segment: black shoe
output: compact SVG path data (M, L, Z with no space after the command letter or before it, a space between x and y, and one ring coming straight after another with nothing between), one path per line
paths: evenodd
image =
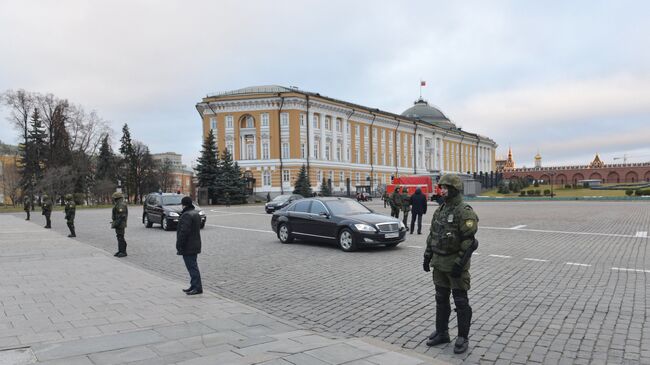
M51 229L51 226L46 226L43 228L50 229Z
M468 339L463 337L457 337L454 347L454 353L459 354L466 352L468 348Z
M410 231L410 234L413 234L413 231Z
M201 290L193 289L185 293L188 295L194 295L201 294L204 292Z
M68 237L76 237L76 235L70 234L69 233Z
M428 341L426 343L427 346L435 346L440 344L447 343L451 342L448 332L439 333L436 331L430 336Z
M417 232L418 236L419 235L423 234L421 232Z
M182 289L183 292L186 293L187 293L193 290L193 289L194 288L190 287L186 289Z
M126 257L127 255L127 253L123 252L117 252L119 253L115 254L115 256L120 258L122 257Z

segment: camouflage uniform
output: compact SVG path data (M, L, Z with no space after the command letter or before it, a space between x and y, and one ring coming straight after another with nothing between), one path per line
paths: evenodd
M52 203L48 195L44 194L42 197L42 201L41 205L42 211L42 215L44 215L46 219L46 224L44 228L51 228L51 219Z
M127 256L126 250L127 246L124 236L127 225L128 213L128 207L124 200L123 193L117 192L112 195L114 206L112 210L112 217L111 228L115 229L118 245L118 252L113 256L120 257Z
M410 198L406 187L403 187L402 190L401 198L402 202L401 207L400 207L403 213L403 223L407 228L408 226L408 217L411 203L410 202Z
M74 222L76 210L76 205L73 198L73 194L65 194L65 217L70 233L67 237L76 237L75 230Z
M396 186L394 192L391 194L389 202L391 207L391 216L397 218L399 218L399 212L401 208L402 202L402 197L400 193L400 186Z
M470 288L470 274L471 254L477 248L478 244L474 237L478 228L478 218L471 206L463 202L462 195L462 182L457 175L448 174L441 177L440 184L448 188L449 193L444 202L435 212L432 219L424 257L423 269L428 272L433 267L433 280L436 292L436 330L429 338L427 345L432 346L450 341L448 333L448 323L451 310L449 295L453 294L457 314L458 326L458 337L455 344L454 353L466 352L468 345L468 338L472 312L468 299L467 292Z

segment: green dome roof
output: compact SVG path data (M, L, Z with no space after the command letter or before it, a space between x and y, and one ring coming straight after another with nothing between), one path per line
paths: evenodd
M414 102L414 106L404 111L401 115L412 118L419 119L434 125L445 128L451 128L455 129L456 127L440 110L436 108L431 106L425 100L421 99L421 98Z

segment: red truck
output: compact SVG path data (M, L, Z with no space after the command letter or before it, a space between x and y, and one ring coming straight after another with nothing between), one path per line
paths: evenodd
M390 197L396 186L400 186L401 188L406 187L408 195L412 195L418 187L421 189L422 193L426 195L428 200L439 201L440 195L440 187L435 182L435 177L426 175L414 175L410 176L400 176L393 179L392 184L387 184L386 189L387 193Z

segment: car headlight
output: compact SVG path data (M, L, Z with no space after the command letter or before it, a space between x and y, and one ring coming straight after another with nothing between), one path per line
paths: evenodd
M178 213L174 212L170 212L168 215L171 217L178 217L179 215Z
M200 215L204 215L206 214L202 211L199 211L198 214Z
M365 224L354 224L355 228L360 231L370 232L374 232L376 231L375 228L369 225Z
M399 222L400 230L405 229L406 229L406 227L402 221Z

